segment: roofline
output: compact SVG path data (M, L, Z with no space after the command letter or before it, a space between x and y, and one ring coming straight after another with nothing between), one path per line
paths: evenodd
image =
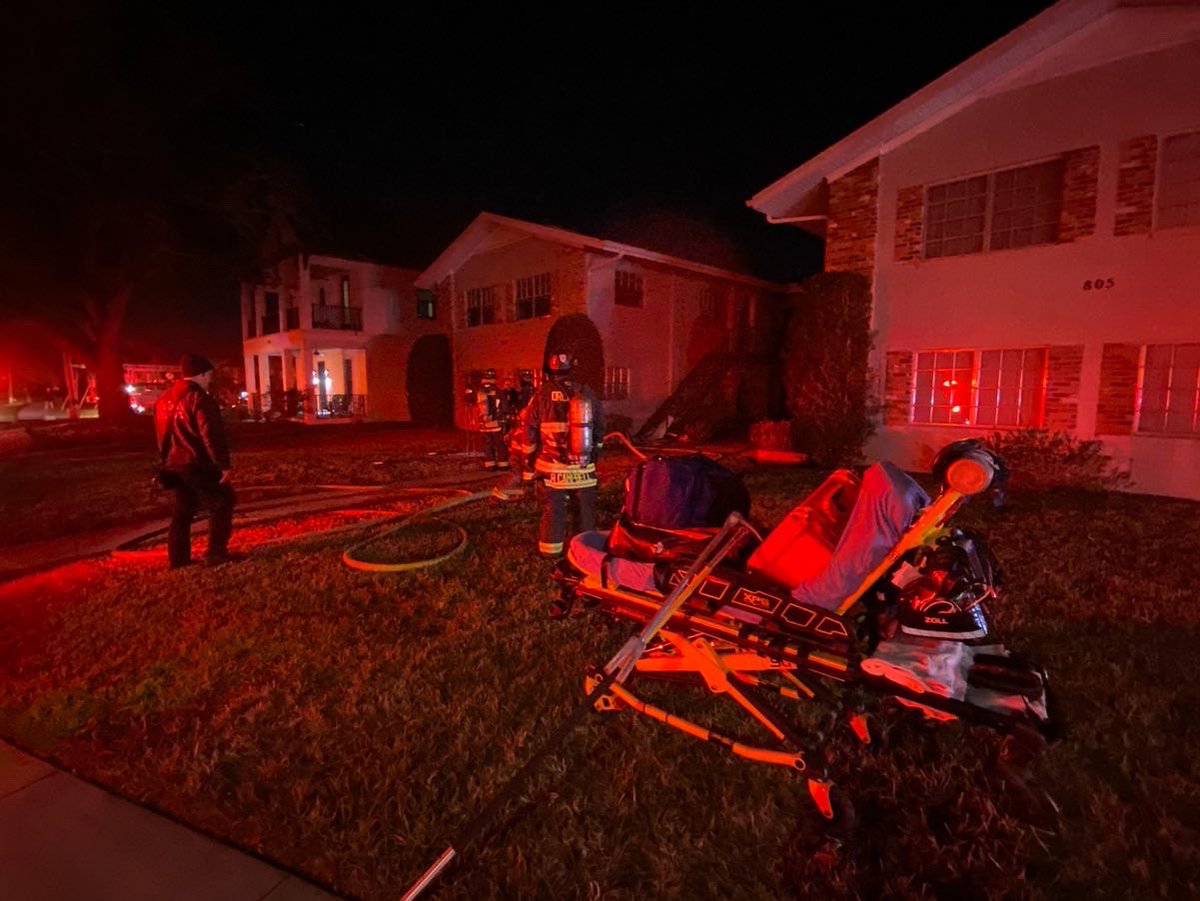
M435 270L449 267L450 260L467 245L467 236L479 225L491 225L513 229L551 242L613 255L647 261L771 290L783 290L785 285L738 272L704 264L630 245L598 238L552 226L548 226L484 211L477 215L463 231L421 274L415 281L416 288L430 289L439 278Z
M978 98L983 91L1058 43L1094 23L1123 4L1122 0L1061 0L996 41L752 196L745 205L764 214L771 221L796 218L789 214L825 179L832 179L933 127Z

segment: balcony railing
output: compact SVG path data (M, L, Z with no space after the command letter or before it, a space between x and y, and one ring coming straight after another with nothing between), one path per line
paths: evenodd
M264 335L276 333L280 331L279 315L275 315L263 315L261 322L261 334Z
M324 394L311 390L304 391L290 390L286 391L270 391L257 394L249 394L241 400L238 410L241 417L258 421L294 421L309 420L360 419L366 416L366 394Z
M317 328L362 331L362 307L347 307L335 305L328 305L314 304L312 308L313 312L313 327Z
M299 328L299 310L296 308L289 308L285 310L286 316L286 328L290 330Z

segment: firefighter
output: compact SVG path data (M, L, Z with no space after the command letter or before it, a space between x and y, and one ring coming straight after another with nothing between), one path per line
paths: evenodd
M504 423L507 413L504 395L497 389L495 369L488 369L483 372L480 386L474 393L474 419L475 427L483 436L483 468L489 471L510 469L503 438Z
M591 389L572 378L573 361L569 353L548 354L545 367L546 380L534 394L523 414L525 438L522 449L526 455L525 468L533 473L542 510L539 533L539 552L543 557L556 558L563 554L568 501L572 496L577 506L577 532L594 529L597 486L595 467L599 438L603 433L603 418L600 403Z

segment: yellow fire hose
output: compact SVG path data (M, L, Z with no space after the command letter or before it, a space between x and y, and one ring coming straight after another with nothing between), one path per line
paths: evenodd
M466 549L468 542L468 533L460 526L454 525L460 539L455 547L443 554L430 558L399 563L385 563L367 561L355 556L356 550L385 538L407 527L417 518L434 515L439 512L486 498L492 494L489 490L465 495L402 517L394 527L374 534L348 547L343 554L342 560L349 567L363 571L384 573L405 572L440 565ZM637 458L644 460L648 458L632 444L626 435L620 432L611 432L604 436L601 443L618 438Z
M351 568L368 572L389 573L410 571L435 566L445 562L466 549L468 542L467 531L457 524L453 527L458 533L458 543L449 551L431 558L395 563L367 561L355 556L355 551L398 532L407 527L420 517L427 517L452 508L481 500L491 495L491 489L456 497L436 505L400 517L394 526L383 531L375 533L349 546L343 553L342 561Z

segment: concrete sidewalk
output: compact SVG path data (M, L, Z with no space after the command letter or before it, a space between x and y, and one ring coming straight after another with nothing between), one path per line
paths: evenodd
M310 883L74 777L0 742L0 897L6 901L260 901L333 901L335 897Z

